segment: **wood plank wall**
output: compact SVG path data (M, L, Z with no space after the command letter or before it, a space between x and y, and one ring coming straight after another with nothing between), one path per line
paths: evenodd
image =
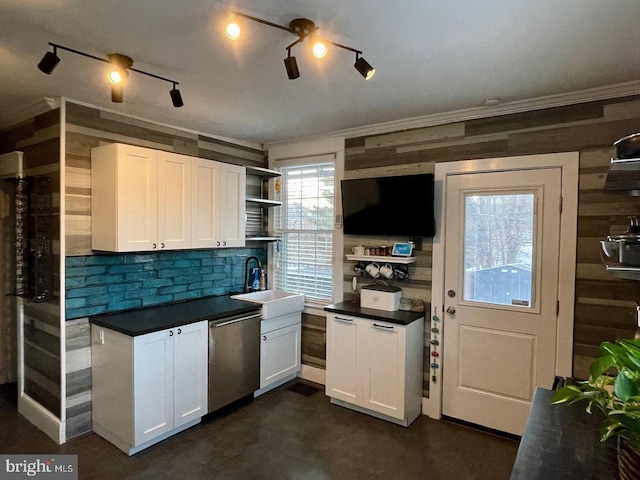
M54 287L53 298L48 302L36 303L25 299L24 317L25 339L25 393L46 408L57 417L61 417L61 387L60 310L59 306L60 288L59 266L60 262L60 153L60 110L56 109L30 119L12 127L0 131L0 154L18 150L24 152L24 167L26 176L45 175L51 178L52 193L54 234L53 242L54 260Z
M81 105L67 103L65 131L66 135L66 173L65 196L66 256L92 255L91 244L91 149L100 145L118 142L246 166L266 167L266 152L169 127L163 126ZM91 348L89 324L87 317L66 322L67 388L66 396L67 400L67 439L91 430ZM256 182L249 181L250 189L256 189Z
M616 279L607 275L600 261L598 240L625 230L626 216L640 214L640 198L601 192L610 159L614 151L612 145L615 140L632 133L640 132L640 95L625 98L613 99L455 123L446 125L347 139L345 155L345 178L356 178L369 176L433 171L435 163L440 162L558 152L578 151L580 155L577 272L575 308L574 359L574 376L585 379L588 375L588 365L598 354L598 346L602 341L634 336L635 326L632 316L634 300L640 302L640 281ZM410 294L426 299L430 298L431 278L430 244L425 241L412 274L416 287ZM386 239L351 238L345 239L345 254L357 243L373 244ZM345 279L350 281L352 264L345 264Z

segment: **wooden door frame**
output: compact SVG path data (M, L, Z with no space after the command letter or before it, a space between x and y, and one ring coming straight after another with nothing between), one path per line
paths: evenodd
M559 153L437 163L435 167L434 204L436 223L436 234L433 239L431 316L436 314L441 321L430 323L440 330L439 346L433 347L429 350L440 349L438 358L442 360L442 337L446 332L446 325L443 319L445 293L444 286L445 264L446 195L447 177L455 175L509 171L521 171L548 168L561 168L562 215L560 221L558 319L556 337L556 364L555 375L572 376L572 370L577 234L579 152ZM429 379L435 374L435 380L430 383L429 398L423 399L423 414L438 420L442 415L443 370L447 367L441 364L439 369L430 371Z

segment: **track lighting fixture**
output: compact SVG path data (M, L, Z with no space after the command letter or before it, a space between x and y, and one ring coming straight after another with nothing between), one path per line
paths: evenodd
M51 74L60 61L59 57L57 55L57 48L54 44L53 48L53 52L46 52L46 53L41 60L38 65L38 67L43 73L47 74Z
M300 75L299 70L297 64L296 58L290 55L290 49L291 48L287 49L288 55L284 60L285 66L287 73L289 79L297 79Z
M364 58L360 57L358 52L356 52L356 60L354 64L355 69L367 80L368 80L375 74L375 70Z
M302 42L309 37L312 44L312 53L317 58L323 58L327 53L328 49L327 44L356 53L356 61L354 66L363 77L368 80L374 75L375 69L361 57L362 51L328 40L320 38L317 33L318 29L314 22L308 19L300 18L292 20L288 26L283 26L267 21L236 11L232 11L233 19L225 28L226 35L231 39L235 40L239 38L241 30L236 17L241 17L259 23L286 31L298 36L296 41L286 47L287 52L287 56L284 60L287 75L289 79L295 79L300 76L295 57L291 56L291 48L297 44Z
M111 94L112 102L117 103L123 103L124 84L128 77L130 71L138 73L164 81L172 84L172 88L169 93L174 107L178 108L184 105L180 92L177 88L178 82L153 74L138 69L132 68L133 60L129 57L125 55L117 53L108 54L106 59L66 47L49 42L49 45L53 48L53 52L47 52L37 66L44 74L51 74L60 61L57 55L57 48L102 62L110 64L111 67L107 73L107 78L111 85Z

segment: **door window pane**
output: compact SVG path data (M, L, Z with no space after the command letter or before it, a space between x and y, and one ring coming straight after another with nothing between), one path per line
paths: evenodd
M511 306L530 307L532 302L533 255L534 249L534 216L535 196L531 193L519 194L472 194L465 197L464 238L464 279L463 296L464 300Z

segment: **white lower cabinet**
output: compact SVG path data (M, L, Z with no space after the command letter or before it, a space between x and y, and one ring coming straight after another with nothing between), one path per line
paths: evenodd
M297 312L261 321L260 381L260 390L256 391L256 396L266 392L296 377L301 368L301 313Z
M129 455L133 454L198 423L207 412L208 323L204 321L133 337L92 324L93 430Z
M424 335L424 322L422 318L405 325L341 314L329 313L327 317L326 394L331 398L331 402L369 414L407 427L421 413L422 397L422 378Z

